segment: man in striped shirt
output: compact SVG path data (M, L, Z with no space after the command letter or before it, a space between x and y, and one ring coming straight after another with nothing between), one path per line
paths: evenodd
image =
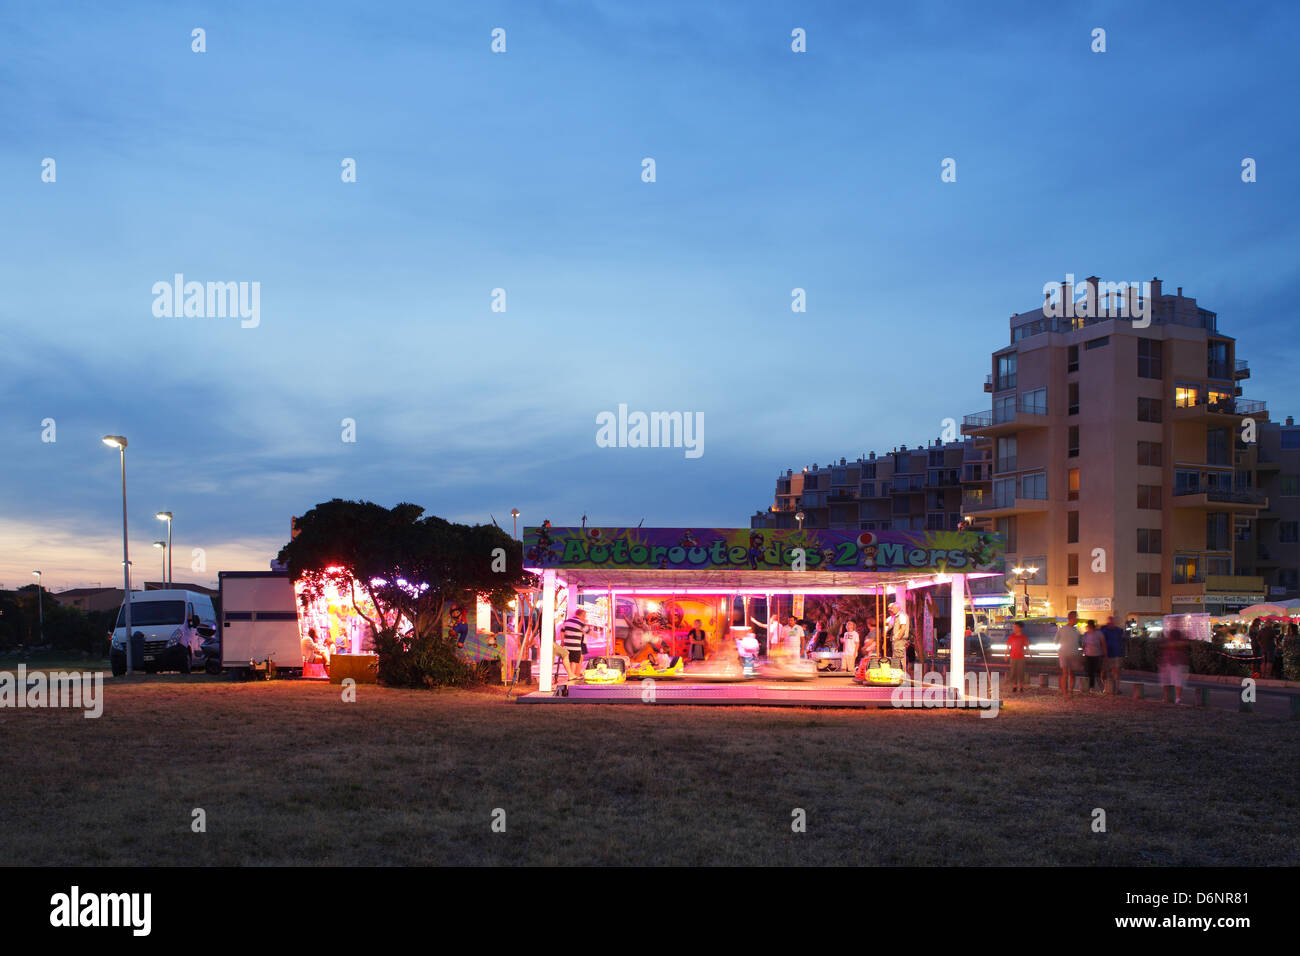
M563 647L562 656L569 679L574 680L579 676L583 651L585 634L591 629L587 623L587 613L585 609L579 608L563 622L561 630Z

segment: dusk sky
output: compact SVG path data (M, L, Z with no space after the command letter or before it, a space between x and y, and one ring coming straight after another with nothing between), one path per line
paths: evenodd
M726 6L664 0L653 3L317 4L308 16L267 5L162 3L121 13L102 3L12 4L0 9L0 321L4 332L0 496L0 585L17 588L39 567L49 588L121 583L121 503L117 453L101 444L103 434L125 434L134 582L159 578L157 510L175 511L175 578L211 584L220 570L263 569L288 537L290 517L332 497L414 502L450 520L529 523L741 527L771 500L778 471L936 438L942 420L985 409L989 353L1008 341L1007 317L1040 304L1043 284L1066 276L1165 281L1214 311L1253 369L1244 396L1267 401L1274 419L1298 413L1300 204L1296 178L1300 14L1294 4L1004 4L998 14L961 4L746 4L743 18ZM597 447L596 415L619 407L704 413L704 450ZM155 317L153 285L179 273L189 282L260 282L260 325L242 329L239 317ZM1242 183L1243 158L1258 162L1258 182ZM956 159L957 182L940 182L942 160ZM807 53L791 52L792 29L806 30ZM791 312L793 288L806 289L807 312ZM1090 51L1095 27L1106 29L1106 53ZM493 28L506 30L506 53L491 51ZM341 181L343 159L356 159L356 183ZM206 53L192 52L192 29L206 30ZM192 548L205 549L206 570L190 571ZM343 418L355 419L356 442L342 441ZM644 158L655 160L656 182L642 182ZM496 288L506 290L506 312L491 311ZM55 182L42 181L43 159L55 159ZM43 419L55 420L56 441L42 441Z

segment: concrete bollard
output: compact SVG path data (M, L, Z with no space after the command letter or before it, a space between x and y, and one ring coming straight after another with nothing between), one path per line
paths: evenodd
M1194 702L1196 707L1205 708L1210 706L1210 688L1206 687L1197 687L1195 690Z
M1038 687L1044 689L1048 688L1048 676L1045 674L1039 674L1038 677Z
M1289 699L1290 705L1290 718L1293 720L1300 720L1300 695L1292 694Z
M1253 712L1253 707L1254 705L1252 701L1248 701L1239 697L1239 711L1241 712L1248 713Z
M1140 682L1134 682L1131 686L1131 691L1132 699L1137 700L1142 700L1144 697L1144 684Z
M1174 687L1171 685L1162 686L1162 700L1167 703L1172 703L1174 700Z

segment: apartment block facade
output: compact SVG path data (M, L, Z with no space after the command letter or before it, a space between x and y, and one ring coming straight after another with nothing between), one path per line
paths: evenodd
M1077 609L1082 617L1142 618L1200 609L1222 614L1265 599L1264 583L1253 567L1238 567L1236 542L1251 531L1270 503L1249 466L1249 425L1260 430L1269 420L1265 404L1241 397L1240 382L1249 377L1249 366L1236 355L1235 339L1218 331L1217 316L1181 293L1165 295L1160 280L1152 279L1145 321L1096 313L1085 316L1050 315L1046 306L1010 318L1011 343L993 353L987 389L992 395L992 409L965 417L963 434L993 441L993 478L989 500L969 501L966 512L1006 536L1009 563L1037 569L1027 584L1033 611L1056 615ZM1099 300L1096 277L1088 278L1093 303Z
M1073 315L1074 290L1062 286L1051 303L1011 317L1009 344L994 351L984 387L992 407L964 417L961 439L794 470L778 476L773 505L751 517L751 527L807 527L869 530L954 528L964 521L1001 534L1007 542L1007 566L1034 568L1033 574L992 583L1023 610L1027 590L1031 613L1058 616L1075 609L1082 617L1140 619L1185 612L1229 613L1251 603L1300 597L1300 426L1271 422L1265 404L1242 396L1251 368L1236 352L1236 339L1219 331L1217 314L1153 278L1146 299L1129 298L1124 311L1096 276L1087 280L1089 306Z

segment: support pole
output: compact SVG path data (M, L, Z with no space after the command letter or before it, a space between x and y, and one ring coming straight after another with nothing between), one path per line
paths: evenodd
M950 686L960 694L964 694L965 662L965 582L966 578L964 574L953 574L951 578L951 608L949 680Z
M543 573L542 610L541 635L539 657L539 693L550 693L553 689L554 657L556 573L554 569L545 569Z

